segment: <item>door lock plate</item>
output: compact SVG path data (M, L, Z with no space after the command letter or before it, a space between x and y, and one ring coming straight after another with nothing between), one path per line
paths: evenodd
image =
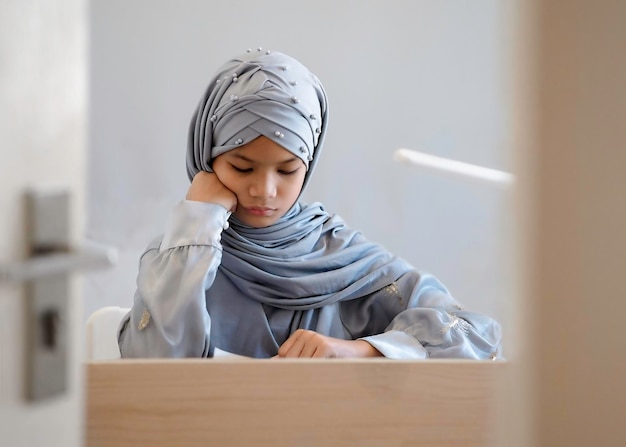
M63 394L68 388L69 336L70 323L69 306L71 293L70 288L70 272L60 272L29 279L26 283L26 369L25 392L27 400L37 400ZM30 192L26 195L31 258L56 253L67 253L71 247L70 211L70 194L64 190L50 192Z

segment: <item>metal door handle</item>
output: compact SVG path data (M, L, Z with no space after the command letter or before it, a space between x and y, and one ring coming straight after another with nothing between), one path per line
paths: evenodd
M0 265L0 281L18 283L25 282L48 276L104 268L112 266L117 262L117 250L112 247L105 246L91 242L84 242L80 248L64 252L60 251L37 255L23 261L4 264Z
M74 301L72 297L71 277L74 272L110 267L117 262L117 249L90 242L75 244L71 235L72 220L71 195L67 190L28 191L26 195L26 224L28 240L28 259L0 264L0 280L23 285L25 300L25 327L26 399L37 400L65 393L68 386L69 346L73 343L70 330L72 314L69 308Z

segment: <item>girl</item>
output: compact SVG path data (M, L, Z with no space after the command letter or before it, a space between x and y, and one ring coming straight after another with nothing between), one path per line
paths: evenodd
M119 327L119 344L122 357L211 357L225 352L252 357L366 357L383 356L396 359L449 358L496 359L500 352L500 327L492 318L462 309L436 277L420 271L345 225L339 216L328 214L320 203L306 204L298 200L315 169L329 124L326 93L316 76L296 60L284 54L257 49L225 63L211 81L190 122L186 168L191 182L186 199L175 205L163 236L152 242L141 257L134 305Z

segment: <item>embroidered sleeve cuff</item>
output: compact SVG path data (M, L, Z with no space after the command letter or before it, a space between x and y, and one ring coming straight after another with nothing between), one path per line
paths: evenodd
M369 343L386 357L392 359L424 359L428 358L428 354L425 348L412 336L402 331L390 331L376 335L360 338Z
M208 245L221 247L220 240L223 229L228 228L228 219L231 213L220 205L202 202L184 200L176 204L170 215L167 223L165 233L161 245L161 250L165 250L177 247L193 245Z

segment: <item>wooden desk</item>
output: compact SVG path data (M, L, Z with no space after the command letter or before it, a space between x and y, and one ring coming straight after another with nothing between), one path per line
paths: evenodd
M496 408L498 387L507 363L468 361L392 361L384 359L352 360L193 360L129 360L89 363L87 367L87 421L86 434L88 447L147 446L378 446L488 446L494 438L492 418Z

